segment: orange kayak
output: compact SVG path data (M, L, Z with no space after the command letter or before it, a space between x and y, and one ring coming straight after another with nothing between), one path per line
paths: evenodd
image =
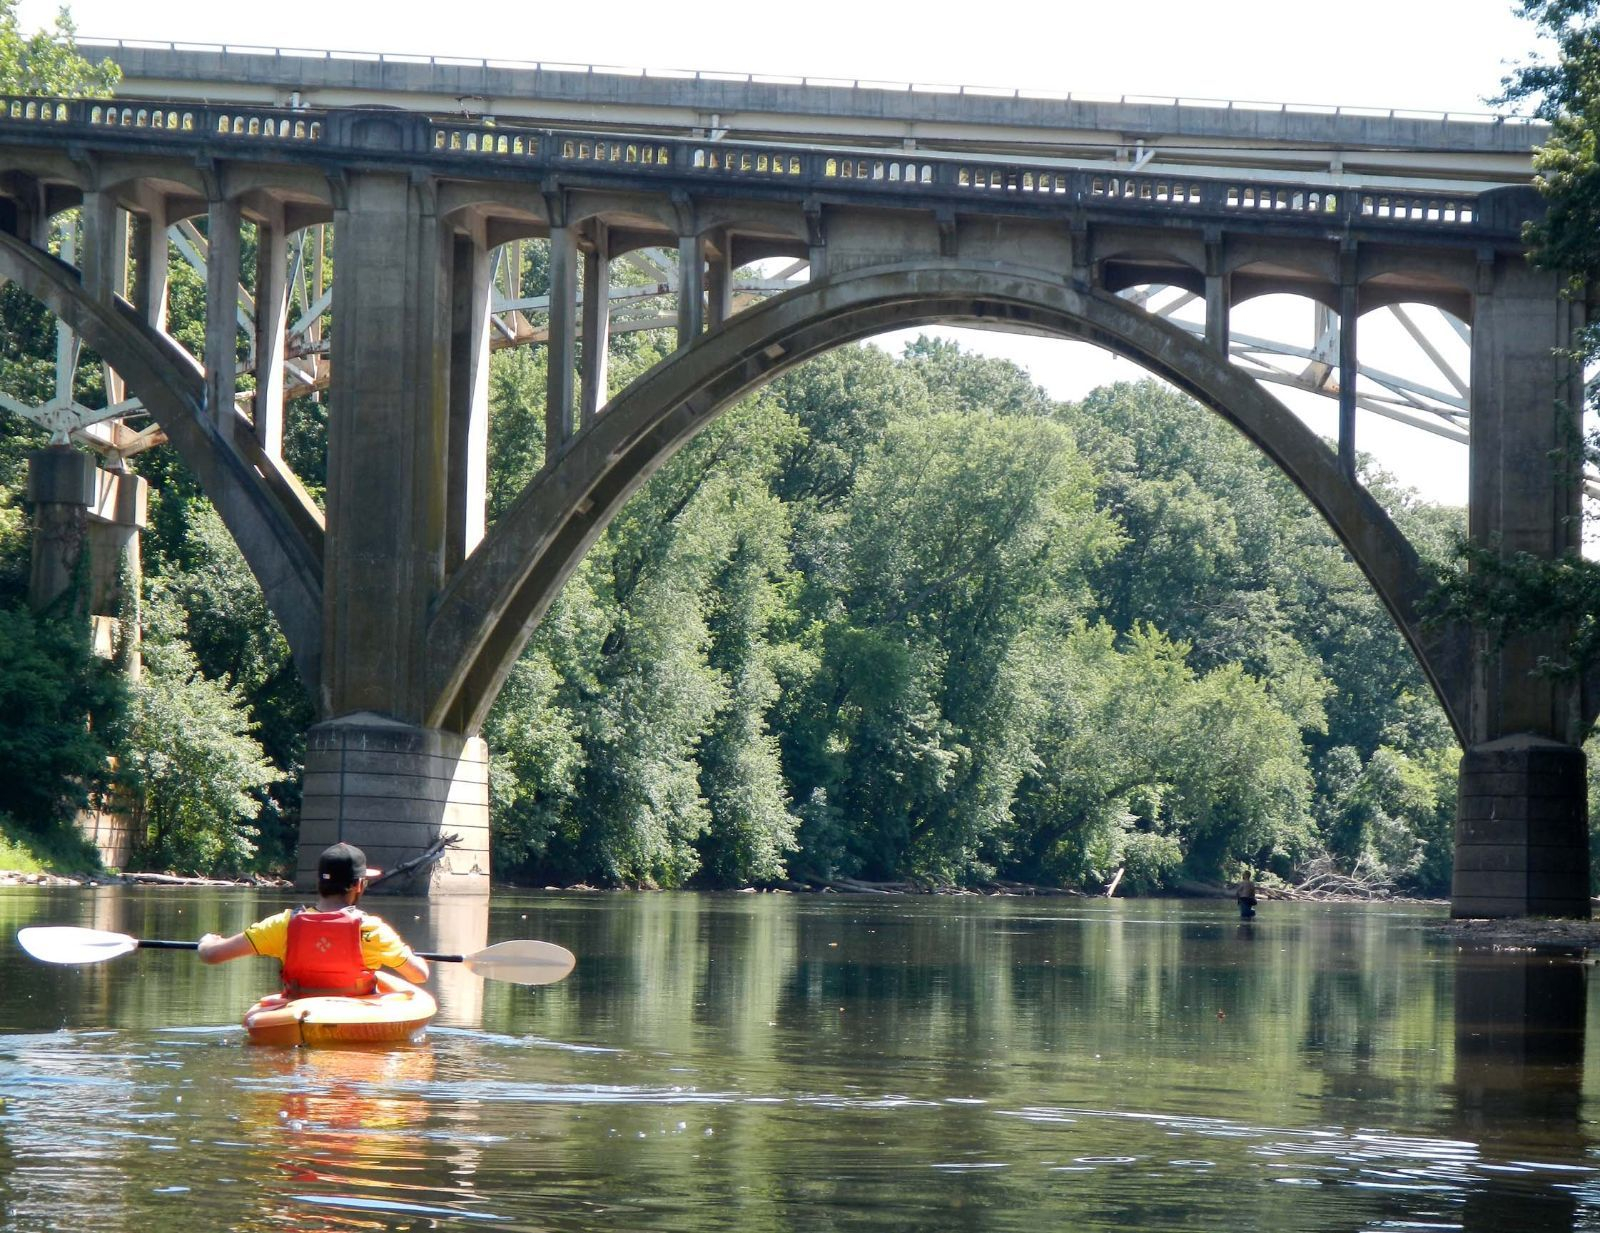
M292 998L276 993L260 999L244 1016L243 1023L252 1044L296 1046L407 1042L419 1037L438 1009L435 1000L427 991L386 972L378 973L379 991L368 996L313 996Z

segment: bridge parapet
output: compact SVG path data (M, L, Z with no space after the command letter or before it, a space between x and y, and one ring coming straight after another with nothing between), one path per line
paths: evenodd
M1475 204L1482 188L1463 184L1457 192L1315 181L1295 182L1262 172L1221 176L1184 172L1143 173L1074 166L1060 159L1019 160L927 153L893 155L829 145L691 141L630 133L603 133L438 119L419 113L356 108L329 110L203 105L177 100L73 100L0 96L0 141L56 145L64 137L107 152L159 154L176 146L202 158L334 161L356 159L406 163L441 174L473 173L492 178L570 173L572 188L584 185L702 190L709 185L738 184L738 191L791 199L826 193L828 200L930 204L970 211L1058 212L1065 207L1128 214L1170 214L1320 228L1337 225L1375 231L1417 231L1507 239L1517 237L1522 220L1485 216Z

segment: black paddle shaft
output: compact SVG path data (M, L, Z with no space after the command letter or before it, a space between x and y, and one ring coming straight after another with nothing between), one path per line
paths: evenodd
M137 943L139 949L197 950L199 943L194 941L139 939ZM458 954L416 952L418 958L431 961L458 963L464 962L468 956Z

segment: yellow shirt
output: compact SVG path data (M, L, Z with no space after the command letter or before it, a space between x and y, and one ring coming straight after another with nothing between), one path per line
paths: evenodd
M376 971L383 967L400 967L412 959L412 952L392 927L379 917L363 913L360 919L360 938L362 962L369 970ZM289 920L293 913L291 909L260 920L246 928L244 934L259 955L282 960L285 955Z

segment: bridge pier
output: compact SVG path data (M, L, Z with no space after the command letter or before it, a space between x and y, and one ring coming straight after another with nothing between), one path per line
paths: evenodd
M440 837L459 838L433 866L385 884L380 891L431 897L486 896L489 892L488 759L484 740L402 723L368 713L316 724L308 733L296 887L314 889L318 854L331 843L348 841L362 848L373 865L387 870L426 851Z
M323 669L316 706L325 720L311 727L308 739L296 883L309 889L320 850L341 839L356 843L382 869L418 857L443 835L461 840L429 871L385 886L396 893L485 896L489 889L487 754L482 739L426 725L425 644L429 604L484 531L488 267L481 235L460 236L440 215L431 186L400 175L355 171L335 216L340 248L332 344L338 359L332 374L323 577Z
M80 562L88 541L87 516L97 497L94 458L67 445L54 445L33 452L29 458L27 500L33 509L32 522L29 603L36 612L46 610L69 591L78 575ZM87 604L86 592L74 597L79 604Z
M1465 753L1460 764L1451 911L1454 917L1590 916L1586 757L1580 746L1585 726L1580 683L1543 669L1553 645L1549 634L1511 633L1503 638L1485 628L1473 634ZM1469 540L1506 558L1521 552L1550 560L1579 551L1581 532L1581 369L1570 360L1573 338L1583 322L1582 305L1564 297L1558 275L1503 256L1480 261L1474 304L1469 457Z
M1586 916L1589 900L1586 758L1582 748L1520 734L1473 747L1465 752L1460 766L1451 913L1455 917Z

